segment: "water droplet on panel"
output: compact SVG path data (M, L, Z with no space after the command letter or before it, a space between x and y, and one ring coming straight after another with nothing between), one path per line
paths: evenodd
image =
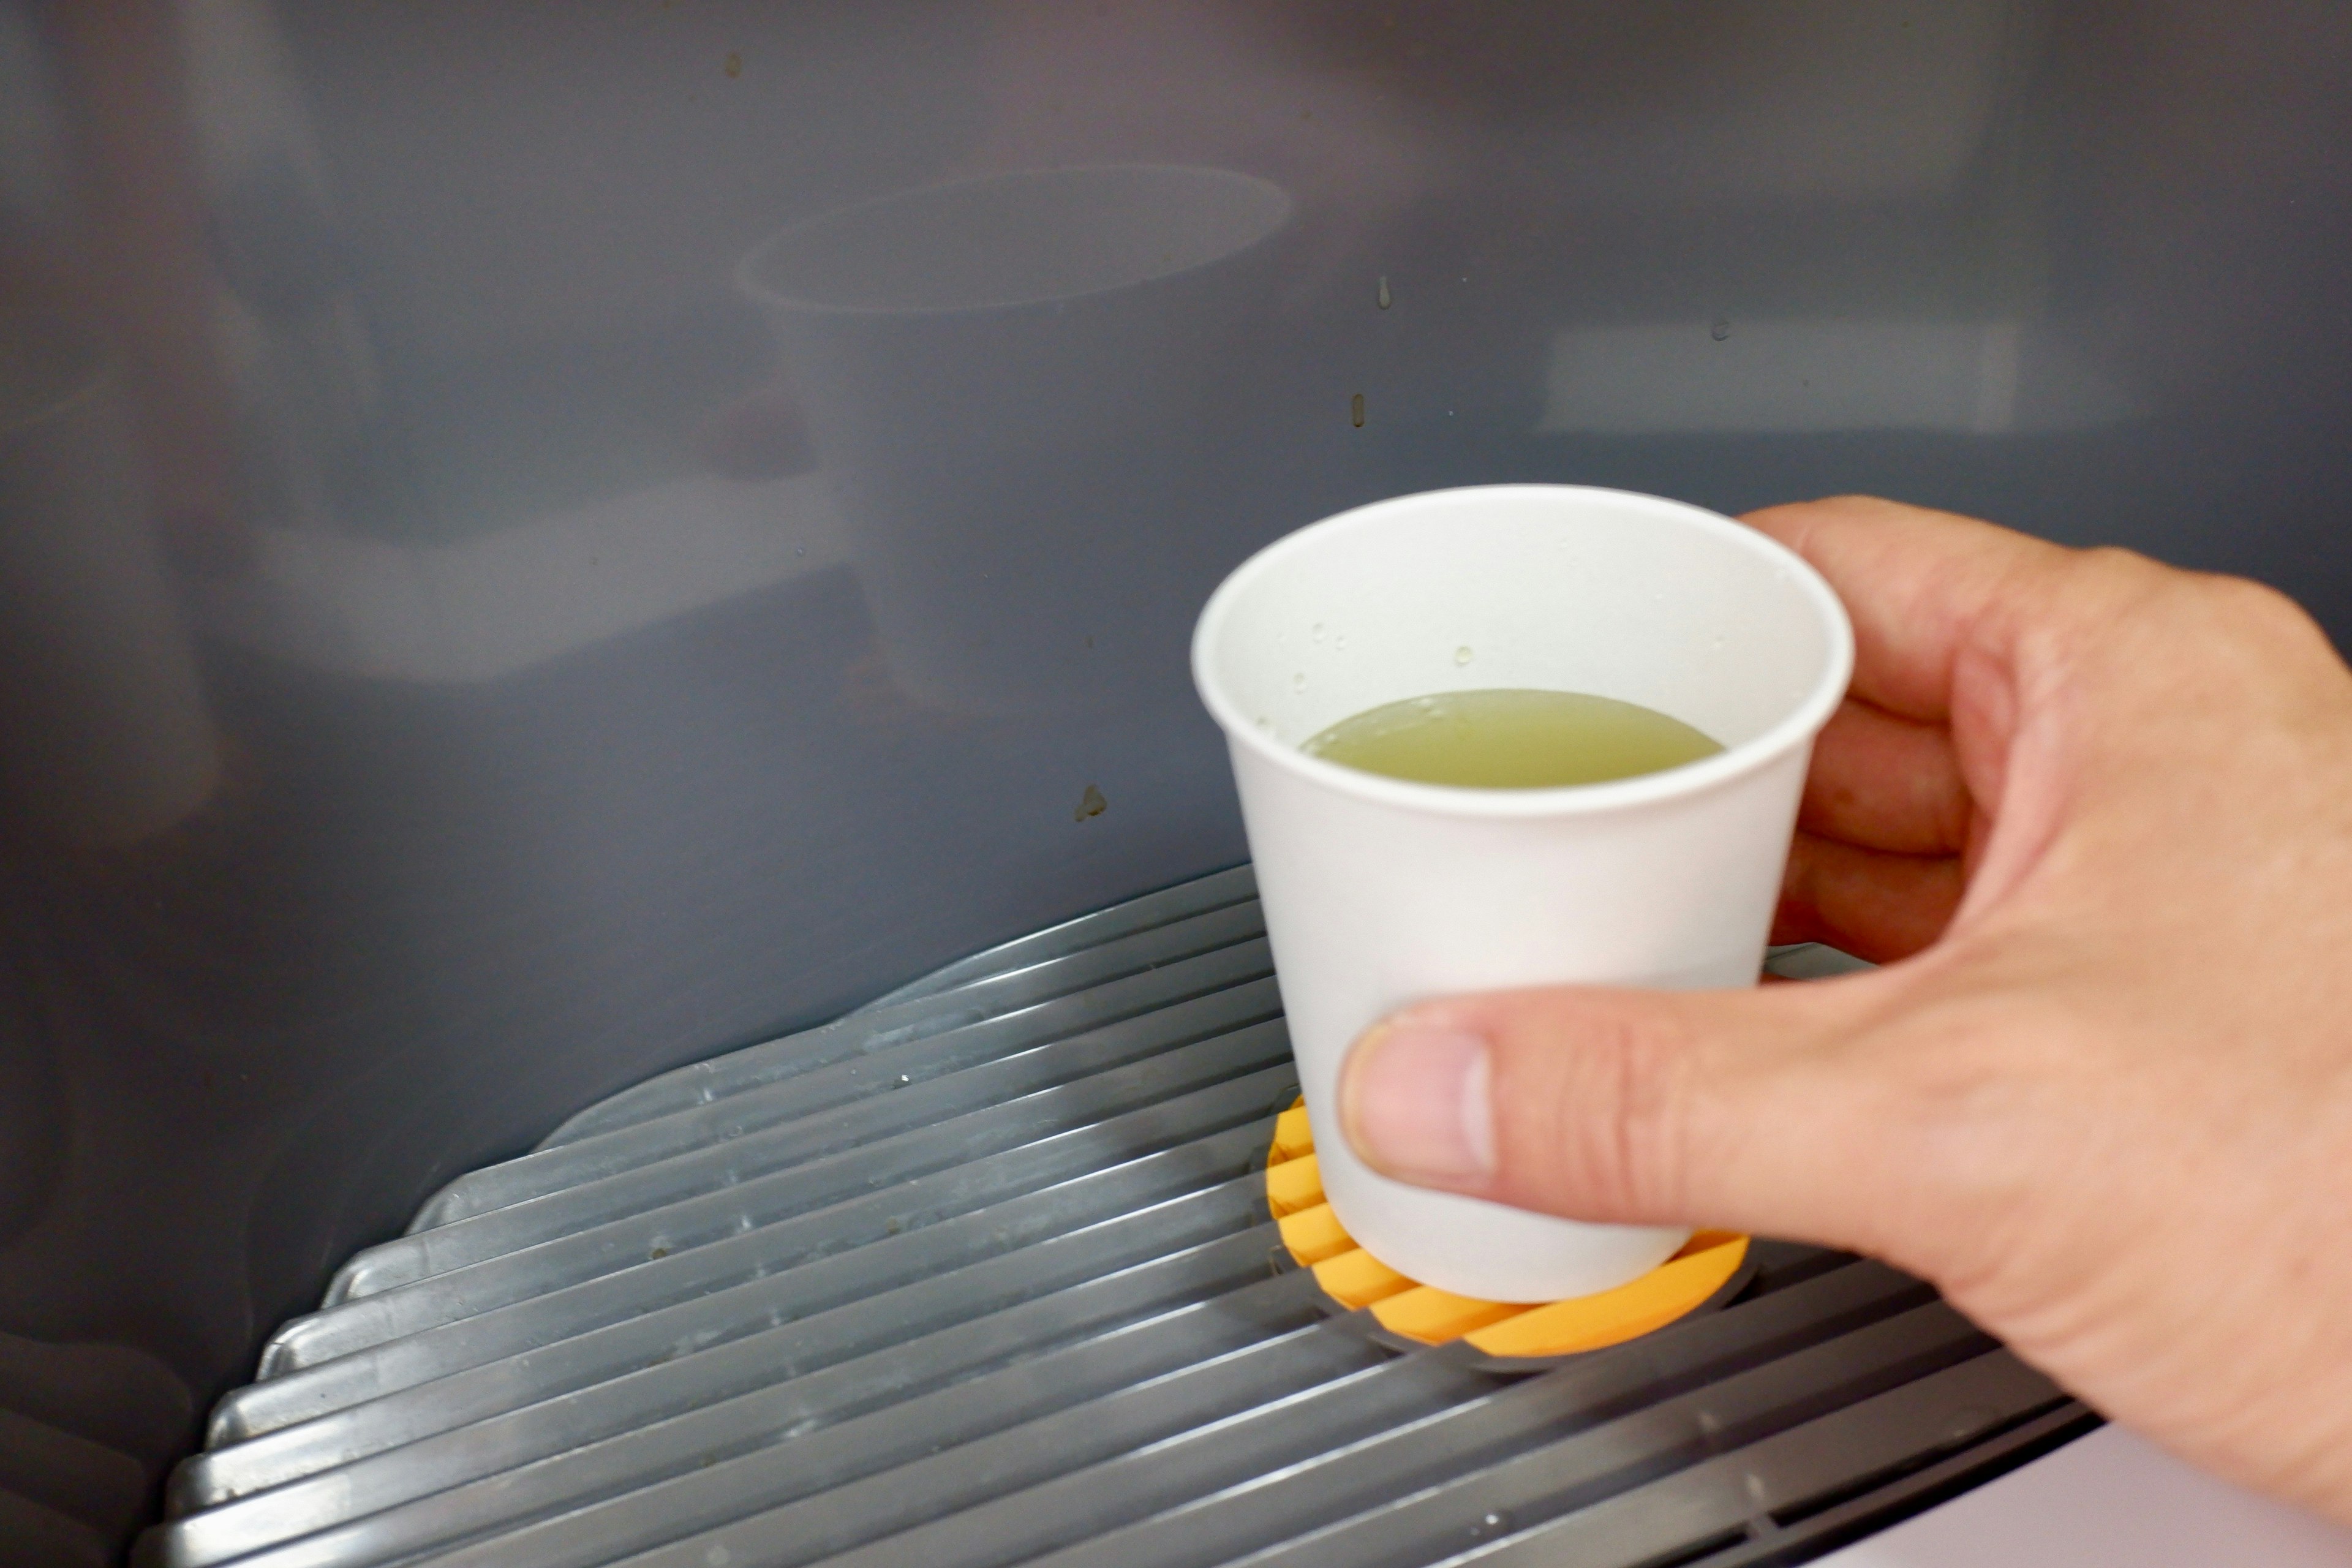
M1732 334L1732 327L1727 319L1718 318L1712 324L1711 336L1714 341L1720 342L1727 340Z
M1383 275L1380 277L1376 299L1378 308L1383 310L1390 309L1393 302L1387 277Z
M1454 657L1454 663L1458 666L1465 666L1471 662L1474 657L1472 648L1466 645L1456 647Z
M1319 643L1322 639L1326 629L1324 624L1319 622L1314 624L1310 632L1311 639Z
M1301 671L1294 673L1293 683L1294 691L1302 692L1307 688L1307 678L1305 672Z

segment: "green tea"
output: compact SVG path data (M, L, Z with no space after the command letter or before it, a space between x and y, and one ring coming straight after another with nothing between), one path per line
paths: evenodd
M1438 694L1384 704L1340 721L1304 742L1303 751L1314 756L1373 773L1418 782L1481 788L1522 789L1592 784L1663 771L1717 753L1723 747L1697 729L1641 705L1583 693L1523 689L1496 689Z

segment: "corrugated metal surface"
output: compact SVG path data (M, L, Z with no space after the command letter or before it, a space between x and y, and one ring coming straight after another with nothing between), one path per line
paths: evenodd
M530 1155L465 1176L428 1202L408 1235L352 1258L317 1312L285 1325L172 1484L172 1521L142 1540L142 1562L184 1568L438 1563L539 1568L621 1562L691 1568L803 1563L1111 1565L1697 1563L1801 1557L1904 1504L2082 1428L2090 1417L1911 1279L1883 1266L1808 1247L1761 1243L1755 1281L1723 1310L1531 1376L1482 1371L1464 1346L1401 1355L1316 1294L1311 1274L1280 1271L1257 1166L1294 1080L1249 872L1239 868L1126 904L957 963L830 1025L657 1078L578 1115Z

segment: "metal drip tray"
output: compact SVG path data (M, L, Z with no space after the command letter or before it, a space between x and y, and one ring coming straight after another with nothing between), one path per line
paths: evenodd
M1242 868L1146 897L962 961L832 1024L662 1076L577 1115L530 1154L459 1179L424 1205L408 1235L352 1258L316 1312L285 1325L171 1483L170 1521L142 1538L140 1563L320 1568L394 1563L699 1567L813 1563L1180 1568L1237 1562L1295 1568L1456 1563L1642 1565L1799 1561L2068 1439L2095 1419L1902 1273L1822 1249L1761 1242L1753 1282L1721 1310L1532 1376L1484 1372L1464 1345L1402 1354L1376 1341L1367 1313L1328 1316L1307 1273L1280 1271L1258 1163L1296 1086L1250 873ZM1820 953L1777 958L1801 973Z

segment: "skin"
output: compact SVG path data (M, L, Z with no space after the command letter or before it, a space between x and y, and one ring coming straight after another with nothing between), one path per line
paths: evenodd
M2183 573L2119 551L2072 552L1966 518L1851 497L1769 510L1746 519L1812 562L1846 602L1859 639L1853 692L1817 744L1774 941L1823 940L1886 966L1834 981L1696 994L1567 987L1435 1001L1397 1014L1353 1047L1340 1089L1346 1135L1370 1163L1401 1179L1589 1220L1720 1225L1869 1252L1932 1280L1958 1309L2099 1410L2210 1470L2352 1524L2352 676L2321 631L2284 596L2242 580Z

